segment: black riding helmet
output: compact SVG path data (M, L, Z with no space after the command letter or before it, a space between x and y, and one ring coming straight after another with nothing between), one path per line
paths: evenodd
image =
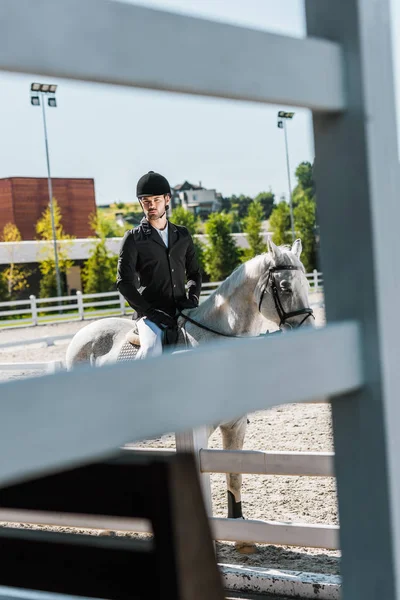
M139 199L146 196L155 196L167 194L171 195L171 189L168 181L165 177L160 174L153 171L149 171L138 180L136 194Z

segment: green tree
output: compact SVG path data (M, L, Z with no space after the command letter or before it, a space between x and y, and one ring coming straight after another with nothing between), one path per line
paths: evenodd
M313 177L312 167L311 163L307 161L302 161L298 166L295 172L298 182L298 184L294 191L294 196L296 196L296 192L302 192L310 198L315 196L315 187Z
M177 206L174 210L171 218L174 224L179 225L186 227L191 235L194 235L198 230L198 220L195 215L181 206Z
M225 212L229 213L231 210L232 201L230 197L224 197L222 198L221 199L221 209L224 213Z
M31 272L30 269L15 263L14 256L14 245L10 245L8 253L9 255L9 265L2 273L2 279L6 281L8 300L15 299L22 292L28 290L28 278ZM10 222L4 226L1 241L6 242L18 242L22 241L21 235L16 225Z
M132 228L131 224L127 223L123 226L118 225L113 214L107 214L102 210L97 210L96 213L91 214L89 218L89 222L92 227L92 220L95 219L96 225L95 230L97 231L96 235L100 235L106 238L118 237L122 237L124 235L125 231Z
M255 200L261 203L263 210L263 219L269 219L272 211L275 200L275 195L271 192L260 192L255 198Z
M106 246L106 238L102 237L90 252L88 260L86 261L82 270L82 278L84 293L97 293L113 291L115 289L115 285L117 262L117 257L110 254Z
M290 244L292 240L290 220L290 210L289 205L284 201L280 201L274 208L271 214L269 222L270 228L273 233L272 240L276 245Z
M92 214L90 220L91 228L98 239L89 254L88 260L86 261L82 270L82 278L84 293L97 293L113 291L115 288L115 282L118 257L112 254L108 251L106 243L108 230L104 220L99 214Z
M194 246L195 248L197 259L199 263L201 271L204 272L205 267L204 256L204 246L200 240L196 236L199 230L200 224L199 219L192 213L181 206L177 206L173 211L172 218L172 222L177 225L185 226L193 237Z
M296 236L301 239L303 248L301 259L305 267L306 271L310 272L317 267L317 250L316 233L317 227L315 193L315 187L313 177L312 166L310 162L304 161L298 165L296 170L297 184L293 191L292 197L293 205L294 228ZM277 244L289 244L292 242L289 205L285 202L280 202L273 210L270 219L270 226L273 232L273 241Z
M243 219L247 216L249 207L253 200L251 197L241 194L238 199L237 201L238 205L238 213L239 219Z
M7 283L6 279L4 275L4 271L0 271L0 301L8 301L9 299L8 292Z
M228 213L236 213L237 217L238 223L247 216L249 206L254 199L250 197L242 194L239 196L233 195L229 198L225 198L223 202L223 207L230 206Z
M235 243L231 235L231 231L232 219L230 215L217 213L212 213L209 218L206 224L206 231L209 243L205 250L205 270L212 281L219 281L223 280L237 267L240 262L240 252Z
M232 201L230 211L226 214L229 214L231 218L231 233L241 233L243 228L242 225L242 221L239 215L240 211L240 205L238 199Z
M316 231L317 227L316 214L315 189L312 166L310 162L304 161L297 166L296 175L298 183L293 192L294 220L296 235L301 238L302 242L303 250L301 258L306 270L310 271L317 267L317 254Z
M304 265L306 272L310 272L317 266L317 252L315 232L316 230L316 207L314 199L304 196L297 204L294 209L294 217L296 236L301 238L303 251L302 252L301 259Z
M250 247L243 252L243 260L245 261L267 251L267 247L263 240L262 231L262 222L264 215L263 207L260 201L255 200L249 205L248 215L244 220L244 231L247 235L247 239Z
M41 273L40 288L39 293L41 297L52 297L57 296L57 288L55 264L53 249L53 244L48 244L48 246L43 252L43 257L39 264L39 268ZM72 240L73 236L68 235L64 232L62 224L62 216L61 211L56 199L53 199L54 216L57 244L57 250L60 274L62 279L61 283L63 289L63 281L69 269L73 266L73 261L68 258L68 254L69 250L68 245L58 243L62 240ZM45 241L52 242L53 238L50 207L48 206L36 224L36 232L40 239ZM66 291L62 289L62 294Z

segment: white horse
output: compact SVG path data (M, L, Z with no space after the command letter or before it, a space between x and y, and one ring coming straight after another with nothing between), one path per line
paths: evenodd
M308 291L309 286L300 257L302 248L300 238L294 242L292 247L278 247L269 241L269 253L260 255L239 266L198 308L187 310L178 320L180 331L178 345L190 347L228 337L257 336L266 332L272 323L276 329L284 330L313 324L312 311L309 307ZM105 318L83 327L72 339L67 350L66 361L68 370L85 361L97 366L116 362L126 342L126 336L132 333L133 322L123 318ZM242 450L247 424L246 415L233 422L219 424L224 449ZM242 518L241 495L242 476L238 474L227 474L228 518ZM218 425L210 430L211 435Z

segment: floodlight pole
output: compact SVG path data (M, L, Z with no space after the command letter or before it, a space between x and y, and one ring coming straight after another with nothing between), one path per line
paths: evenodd
M292 241L294 242L296 237L295 233L294 224L293 208L292 197L292 193L290 176L290 172L289 153L288 148L287 127L286 123L287 119L293 117L294 113L284 113L284 111L279 111L278 116L279 119L278 124L279 128L281 122L283 130L284 128L285 144L286 157L287 171L288 182L289 194L289 198L290 216L292 235Z
M288 145L287 136L286 117L283 120L283 126L285 138L286 161L287 165L287 172L289 192L289 197L290 213L291 225L293 243L295 240L295 236L294 221L293 212L292 193L290 177L290 169L289 158Z
M59 265L57 243L56 231L54 214L53 193L52 185L50 168L49 149L47 131L45 104L45 100L46 100L44 92L40 91L39 95L42 106L42 110L44 131L46 155L48 178L48 184L49 202L52 230L54 251L56 276L57 292L58 297L62 297L62 289Z

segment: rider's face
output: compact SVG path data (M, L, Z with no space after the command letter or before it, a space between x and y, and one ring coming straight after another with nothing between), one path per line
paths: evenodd
M146 217L149 221L158 219L163 216L170 201L170 195L159 195L157 196L149 196L141 199L141 204Z

